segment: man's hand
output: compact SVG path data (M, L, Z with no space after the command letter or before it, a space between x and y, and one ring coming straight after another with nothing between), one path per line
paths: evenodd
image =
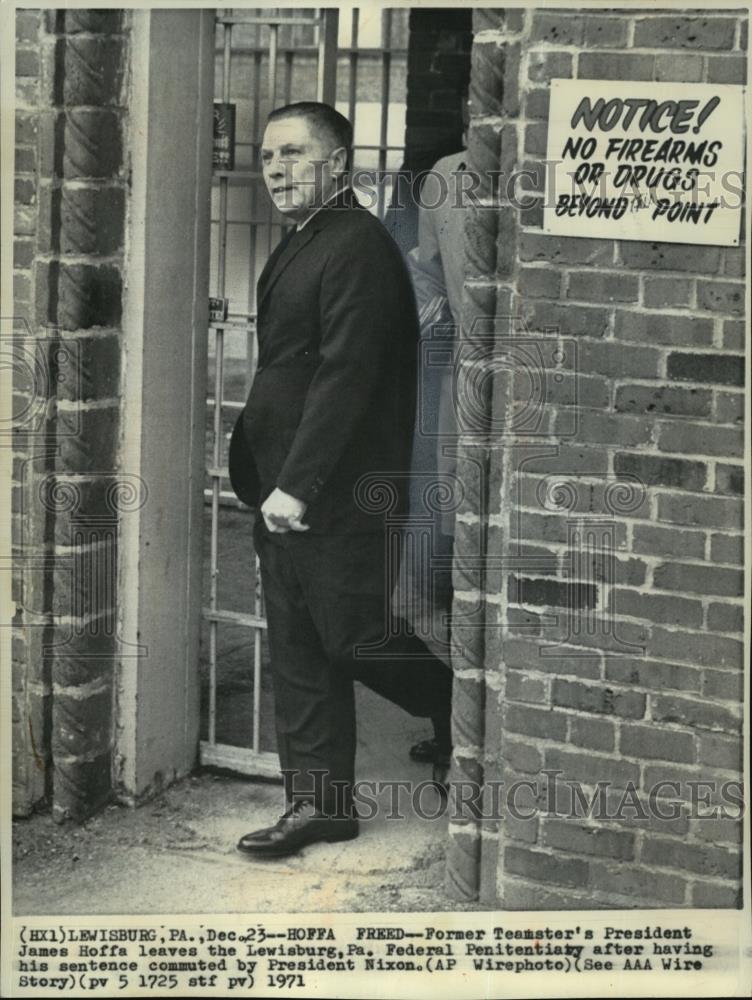
M308 531L310 526L300 523L308 505L276 487L261 506L261 512L268 530L274 533L284 533L290 531Z

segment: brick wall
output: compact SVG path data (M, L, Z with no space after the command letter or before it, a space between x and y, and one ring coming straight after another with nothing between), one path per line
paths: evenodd
M690 808L691 782L732 782L740 777L742 745L742 563L744 276L746 249L545 236L542 232L542 169L546 153L549 80L559 78L745 83L746 16L745 12L577 11L475 11L471 148L474 163L528 168L539 177L539 199L523 212L502 201L493 225L477 217L469 239L468 295L477 314L484 295L496 328L495 353L509 352L509 316L521 316L535 358L526 372L517 357L515 375L498 374L490 408L488 571L485 578L486 777L544 783L548 770L594 794L598 782L610 782L609 815L630 788L639 805L612 819L559 816L542 791L529 821L506 815L497 829L484 829L482 892L505 908L633 906L739 906L741 822L697 818ZM472 578L462 577L457 607L465 610L477 599ZM521 406L532 400L540 422L534 435L520 423ZM670 819L657 818L647 799L657 781L673 781L655 799ZM476 679L468 671L462 705L471 702ZM530 372L546 379L539 399ZM567 811L572 795L563 794L558 812ZM469 515L464 535L478 531ZM635 819L641 802L648 815Z
M18 401L14 534L17 620L14 648L14 809L23 814L51 793L55 818L86 816L109 796L111 779L118 517L125 498L118 482L120 338L126 179L124 157L126 36L122 11L18 11L15 296L19 364L13 368Z
M12 524L13 557L17 568L33 543L26 512L30 494L28 481L32 471L49 465L43 458L47 433L38 407L33 405L35 390L33 376L36 351L32 334L34 291L34 276L38 207L38 167L37 144L39 130L40 88L39 38L42 27L42 16L39 11L23 10L16 15L16 135L15 158L13 319L12 324L13 357L14 425ZM32 635L23 625L33 601L30 573L14 572L12 598L16 607L12 644L13 751L12 770L13 809L16 814L27 814L49 792L49 725L51 708L49 671L41 660L30 660ZM9 334L4 316L3 340Z

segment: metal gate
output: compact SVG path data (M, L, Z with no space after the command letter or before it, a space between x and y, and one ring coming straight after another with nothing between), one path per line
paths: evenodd
M278 762L274 741L263 601L251 538L252 515L234 497L227 482L227 445L232 426L245 402L256 368L255 287L264 263L288 227L267 196L257 161L266 114L277 105L314 98L336 105L352 121L355 131L355 165L363 183L373 184L370 203L382 219L388 206L391 171L400 166L403 157L408 10L386 10L362 20L357 8L340 20L337 9L250 10L246 8L220 11L216 19L216 100L223 115L233 105L234 126L229 137L231 162L213 172L211 289L216 311L210 325L209 354L210 396L207 401L206 574L202 629L202 734L199 762L253 776L278 778Z

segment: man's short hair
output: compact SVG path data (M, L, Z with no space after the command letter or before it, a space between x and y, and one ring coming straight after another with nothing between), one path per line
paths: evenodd
M268 117L268 122L284 118L299 117L307 121L312 132L323 135L332 142L332 149L343 147L347 150L347 166L349 170L352 155L353 133L353 128L349 120L330 105L321 102L303 101L289 104L273 110Z

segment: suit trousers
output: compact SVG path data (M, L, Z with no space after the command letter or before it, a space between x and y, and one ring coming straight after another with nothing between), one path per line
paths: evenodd
M321 810L331 815L351 808L356 746L356 718L353 683L355 679L415 716L449 720L453 671L390 612L390 600L399 560L387 556L387 536L383 533L341 535L306 532L269 533L260 515L253 530L264 591L275 705L275 717L279 756L288 801L310 797Z

